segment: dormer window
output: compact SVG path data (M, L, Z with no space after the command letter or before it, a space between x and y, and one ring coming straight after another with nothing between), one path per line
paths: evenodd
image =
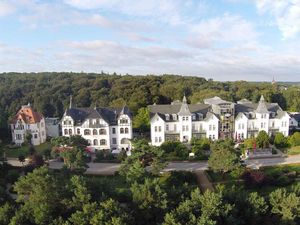
M177 120L177 115L175 114L171 115L173 116L173 120Z
M197 114L199 118L199 120L202 120L203 118L203 114L199 113L197 113Z
M169 121L170 119L170 115L169 114L165 114L166 121Z
M196 120L196 115L194 114L192 114L192 120Z

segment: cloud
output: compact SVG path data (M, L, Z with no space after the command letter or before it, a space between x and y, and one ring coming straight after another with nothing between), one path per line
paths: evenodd
M275 23L278 27L282 34L283 39L287 39L294 38L299 34L300 30L300 0L256 0L256 6L260 14L268 14L274 17Z
M239 16L225 14L221 17L210 18L210 19L199 21L201 22L190 25L189 28L192 33L196 34L196 40L199 40L201 42L211 44L211 42L224 42L222 43L235 42L235 43L240 42L251 41L256 40L259 35L252 23L245 20Z
M4 1L1 1L0 4L0 17L6 16L14 12L15 10L14 6L8 2Z

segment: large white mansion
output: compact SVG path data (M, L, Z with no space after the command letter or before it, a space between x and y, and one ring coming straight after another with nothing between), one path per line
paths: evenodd
M32 134L31 143L31 144L36 145L40 145L40 144L45 142L46 140L46 131L45 120L43 115L33 110L30 104L29 104L21 107L21 108L17 113L11 122L10 126L11 128L12 136L12 140L16 145L20 145L26 141L26 135Z
M191 141L192 137L200 138L205 137L214 140L222 138L232 138L236 140L241 140L246 138L255 137L262 129L270 135L280 131L285 137L289 135L290 126L298 126L297 121L290 116L286 111L283 111L277 103L266 103L262 95L259 103L253 103L245 99L235 103L229 102L217 97L204 100L204 104L188 104L185 96L182 102L178 101L173 102L169 105L149 105L151 124L151 144L158 146L169 140L177 140L183 142L187 142Z
M130 141L132 138L132 116L127 106L125 106L122 108L106 108L102 107L92 108L73 108L70 103L70 107L66 110L61 121L62 133L63 136L80 135L88 141L90 145L89 148L94 151L95 150L102 150L106 149L117 150L130 150L131 146Z

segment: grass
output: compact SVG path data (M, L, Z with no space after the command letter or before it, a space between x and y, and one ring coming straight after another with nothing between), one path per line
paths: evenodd
M233 181L237 179L233 177L232 177L230 173L226 173L223 175L222 173L216 172L211 171L213 170L208 170L207 172L206 170L208 177L209 175L209 179L214 183L223 182Z
M263 168L259 169L265 173L265 175L274 176L278 176L286 174L284 173L295 172L300 173L300 164L290 164L288 165L271 166L269 167L261 167Z
M296 155L300 154L300 146L293 146L295 147L291 147L291 148L287 150L287 154L290 155Z
M6 157L17 158L21 155L24 155L25 157L29 156L29 146L27 145L23 146L22 146L15 148L10 148L7 146L1 146L0 149L1 147L4 151L6 155ZM42 145L34 146L34 147L37 153L43 155L44 151L47 149L51 149L52 147L50 143L49 142L45 142L45 143L40 144Z

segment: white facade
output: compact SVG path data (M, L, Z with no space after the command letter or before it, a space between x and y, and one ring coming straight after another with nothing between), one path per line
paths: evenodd
M290 127L292 121L290 115L286 112L281 109L277 104L270 103L268 106L263 97L262 97L256 109L250 110L243 112L239 112L235 120L235 139L242 140L247 138L256 137L260 131L264 131L270 135L273 135L278 132L282 133L284 136L288 136Z
M131 117L129 113L122 110L118 112L113 110L105 110L99 108L95 109L77 108L73 108L66 111L65 115L63 116L61 125L62 127L62 135L65 136L76 135L80 135L87 140L89 144L89 148L93 150L99 150L108 149L112 150L116 149L123 150L130 150L131 146L130 140L131 140L133 135L132 130L132 121ZM85 116L81 118L80 114L85 114ZM101 117L101 112L103 114Z
M206 104L200 104L188 105L184 96L183 102L176 101L169 105L153 105L149 106L151 121L151 141L152 145L159 146L164 142L170 140L176 140L182 142L190 142L192 137L201 138L205 137L214 140L231 137L237 140L242 140L247 138L256 137L260 131L264 130L270 135L280 132L285 136L288 136L291 126L298 126L297 120L291 117L287 112L283 111L277 103L266 103L262 95L260 103L253 103L244 99L235 104L223 100L217 97L207 99Z
M185 143L190 142L193 137L199 138L204 137L214 140L219 139L219 120L217 116L212 113L208 111L209 106L207 105L203 107L197 107L197 105L193 105L191 106L186 103L186 99L184 97L182 104L177 102L173 105L157 105L149 106L151 114L152 114L150 122L151 124L151 141L152 145L156 146L160 146L163 142L168 141L179 141Z
M40 114L36 112L34 112L30 105L30 104L26 106L22 106L22 107L17 114L14 119L10 126L11 128L12 138L12 142L16 144L16 145L20 145L25 142L26 142L26 135L30 134L32 135L31 142L32 145L40 145L40 144L45 142L46 140L46 134L45 121L44 117Z

